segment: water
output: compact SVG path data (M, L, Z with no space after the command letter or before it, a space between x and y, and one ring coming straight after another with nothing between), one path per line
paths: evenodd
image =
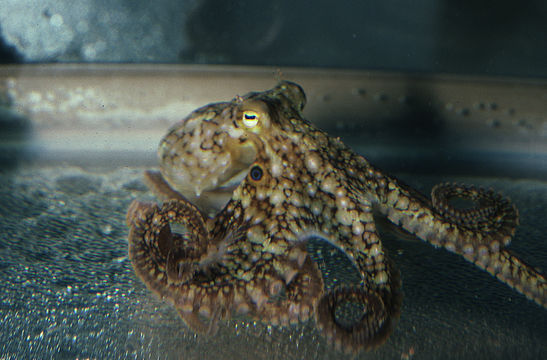
M187 359L252 358L262 359L347 358L328 345L314 326L313 321L288 328L272 327L242 317L222 322L218 333L213 337L193 334L181 321L173 308L152 295L135 276L127 256L125 212L132 199L154 200L141 181L144 167L108 166L76 166L68 164L30 163L3 169L0 173L0 316L2 324L0 335L0 359L85 359ZM402 240L387 231L381 235L402 274L404 294L402 314L395 331L379 350L358 355L364 359L393 359L416 358L424 359L454 358L540 359L547 351L547 312L487 274L457 256L418 241ZM474 177L450 177L449 179L495 188L511 198L518 206L521 216L521 225L511 246L528 263L547 269L547 223L545 217L547 206L547 181ZM443 176L409 174L399 174L404 181L426 192L436 183L448 179Z
M136 277L127 256L126 210L132 200L155 201L142 182L142 172L157 165L153 151L167 127L193 109L214 100L225 100L247 91L266 89L276 83L270 69L153 68L111 66L0 68L0 104L10 106L18 115L0 110L0 359L226 359L237 358L276 359L322 359L351 358L333 350L310 322L286 328L273 327L244 318L224 320L214 338L191 333L171 306L155 297ZM439 181L463 182L496 189L512 199L519 208L521 224L510 247L528 263L547 270L547 151L545 139L545 87L543 83L408 77L369 73L287 70L284 76L303 84L308 95L307 118L341 137L377 164L426 194ZM547 311L461 258L417 240L407 240L386 230L380 235L402 275L404 296L401 317L392 335L380 349L357 356L363 359L515 359L540 359L547 353ZM344 257L335 253L323 262L328 285L341 278L352 279L352 268L340 262Z

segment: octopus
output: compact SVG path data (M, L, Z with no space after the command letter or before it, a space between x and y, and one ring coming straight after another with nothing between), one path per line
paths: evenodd
M242 315L271 325L288 326L313 319L318 329L336 349L354 353L375 348L386 341L400 315L402 300L401 278L379 236L377 219L380 215L396 226L430 244L461 256L543 307L547 309L546 278L540 271L527 264L507 249L519 223L517 209L508 199L491 190L460 184L443 183L434 187L429 198L376 168L337 138L330 136L302 117L307 96L299 85L285 80L270 90L237 96L232 101L210 104L198 109L170 129L159 145L160 171L145 171L145 181L163 204L133 201L127 213L129 256L136 274L150 290L173 305L189 328L198 333L215 334L220 320ZM341 281L327 286L321 269L307 245L312 241L322 241L343 254L359 278L351 284ZM457 206L458 199L463 199L467 206Z

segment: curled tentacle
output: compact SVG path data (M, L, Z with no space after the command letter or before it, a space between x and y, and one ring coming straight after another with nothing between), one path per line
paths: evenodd
M507 199L491 190L486 190L469 186L444 183L435 186L432 191L432 203L434 208L451 223L471 232L475 237L461 237L459 245L459 252L467 259L535 302L541 306L547 307L547 283L544 275L537 270L523 262L510 252L501 248L509 244L518 224L518 212L515 206ZM461 198L475 202L475 206L465 209L458 209L449 203L452 198Z
M256 273L253 279L234 278L235 272L228 272L225 262L235 268L241 268L241 264L234 264L239 255L222 252L218 254L211 253L211 249L218 249L211 242L203 218L197 209L191 204L181 200L170 200L159 207L154 204L135 202L130 206L127 217L128 224L130 228L129 241L129 255L136 273L151 290L172 302L183 320L192 330L198 333L214 334L218 329L219 320L230 317L232 312L249 315L256 318L286 325L308 319L311 314L322 291L322 280L314 263L307 257L304 262L286 260L287 274L276 272L269 262L258 261L253 268ZM226 247L241 238L242 230L236 229L222 237ZM182 227L185 233L179 233L176 229ZM294 268L294 274L290 271Z
M199 212L192 204L179 200L172 200L163 204L161 208L154 204L133 202L128 211L127 220L130 227L129 238L129 255L138 276L154 291L165 297L167 285L176 285L189 281L197 270L200 258L206 254L209 237L204 221ZM184 233L178 233L173 230L179 227Z
M526 264L504 248L508 244L515 233L518 222L518 212L515 206L507 199L491 190L486 190L469 186L453 184L440 184L433 189L431 203L416 196L412 196L413 192L399 183L399 186L393 185L386 204L383 209L391 221L402 226L407 231L436 246L441 246L452 252L459 254L480 268L488 272L541 306L546 307L547 300L545 294L546 282L545 277L541 272ZM473 202L474 206L461 209L449 202L457 198Z
M398 310L394 315L388 304L384 303L380 294L361 287L346 286L336 288L324 295L319 301L316 312L316 317L318 325L323 331L326 338L333 343L337 349L355 353L362 349L371 349L383 344L392 331L394 318L398 316Z
M233 301L234 293L232 287L228 287L223 291L217 290L211 294L207 292L208 280L204 278L200 261L208 256L209 237L203 217L197 208L185 200L169 200L160 207L154 204L135 201L130 205L127 216L127 223L130 228L129 237L129 255L136 273L150 289L161 297L169 299L175 306L184 322L195 332L212 335L218 330L218 321L229 313L229 309Z
M473 232L474 236L470 237L467 242L483 244L487 244L498 243L506 247L510 242L518 225L518 212L516 208L508 199L493 191L460 184L443 183L435 186L431 193L433 208L449 222L462 228ZM470 201L474 203L473 207L460 209L450 203L451 200L458 198Z

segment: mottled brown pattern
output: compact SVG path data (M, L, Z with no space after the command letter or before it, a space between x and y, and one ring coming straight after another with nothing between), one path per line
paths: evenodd
M493 192L462 185L440 184L432 190L432 201L379 170L336 138L331 137L301 117L306 97L300 86L289 82L283 82L267 92L251 93L228 102L207 105L195 111L169 131L160 144L159 151L161 173L147 172L145 176L150 187L165 201L161 207L154 204L134 202L128 212L129 254L136 272L149 288L172 303L189 326L196 331L214 333L218 320L236 314L243 314L269 323L286 325L313 318L326 337L340 349L347 351L366 349L382 344L389 335L400 312L401 297L399 274L388 257L376 230L372 211L385 215L390 221L427 242L461 255L542 306L547 306L545 277L503 248L509 243L519 222L517 210L508 200ZM341 285L329 290L325 290L321 273L306 251L306 243L311 237L323 239L344 252L360 274L359 286ZM358 304L363 313L352 323L344 322L335 315L336 309L349 303ZM475 205L468 209L456 209L448 201L456 196L467 199Z

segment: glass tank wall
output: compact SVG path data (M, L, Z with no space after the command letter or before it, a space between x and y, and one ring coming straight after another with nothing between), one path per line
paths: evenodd
M381 242L401 273L403 297L401 314L389 339L379 348L350 355L335 349L323 336L313 319L286 327L238 315L219 321L215 335L197 334L184 323L174 307L151 293L135 274L128 256L126 212L132 200L162 203L148 188L142 172L158 169L157 147L169 128L200 106L271 88L283 79L301 84L307 96L304 117L369 160L374 165L428 196L434 185L445 181L491 188L509 198L518 208L520 224L508 248L540 272L547 267L547 130L547 6L543 1L485 3L468 1L359 1L336 3L321 1L228 1L212 0L163 1L0 0L0 280L0 359L218 359L222 358L295 359L367 358L394 359L539 359L547 352L547 311L456 254L432 246L376 218ZM357 273L341 250L323 242L306 247L328 287Z

